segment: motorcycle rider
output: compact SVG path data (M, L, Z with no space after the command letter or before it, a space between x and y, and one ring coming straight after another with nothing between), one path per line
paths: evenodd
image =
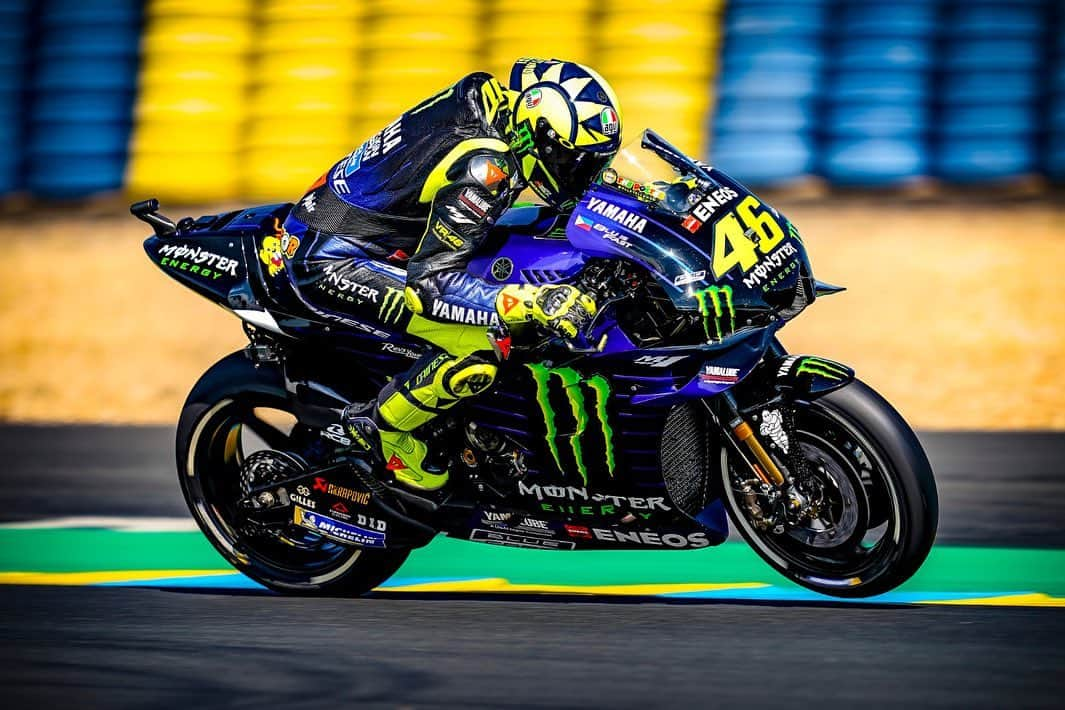
M386 467L406 486L427 491L441 489L449 479L447 471L427 460L427 445L411 433L463 399L483 393L493 382L501 354L488 333L495 326L533 321L563 337L573 338L597 309L593 297L570 285L494 285L467 273L466 266L482 247L492 224L509 208L526 185L555 210L566 213L619 149L621 129L617 98L607 83L589 67L558 60L520 59L513 67L507 88L488 73L473 73L409 110L328 170L299 202L281 230L291 248L281 249L292 285L311 308L353 316L361 321L398 326L402 290L407 332L436 346L379 392L373 414ZM354 423L356 415L350 406L344 417L353 440L371 447Z

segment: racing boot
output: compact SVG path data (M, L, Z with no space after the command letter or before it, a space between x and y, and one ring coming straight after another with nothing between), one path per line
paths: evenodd
M430 354L418 361L412 369L394 380L382 390L373 413L372 422L379 438L379 452L385 468L393 473L398 481L414 490L435 491L446 485L449 475L445 467L432 460L427 445L412 433L465 398L479 394L492 385L497 369L496 365L476 355L461 358L445 353ZM349 433L357 425L352 416L352 425L344 424ZM372 438L363 437L367 444L373 444ZM358 443L359 439L352 433L353 442Z
M358 403L349 406L343 411L342 420L345 431L352 441L347 452L367 457L376 465L393 472L398 480L409 487L422 490L437 490L446 483L448 475L444 467L430 460L427 446L411 433L392 429L383 421L377 408L372 404Z

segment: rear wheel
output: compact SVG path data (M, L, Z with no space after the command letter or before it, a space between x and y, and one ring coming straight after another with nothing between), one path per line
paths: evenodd
M317 433L297 422L280 377L263 367L256 368L237 352L217 364L201 378L187 400L179 421L177 437L177 460L180 484L191 513L208 539L234 567L269 588L289 594L313 594L356 595L366 593L390 577L404 563L409 551L368 550L342 545L292 523L263 528L248 522L237 503L243 495L240 478L243 464L253 453L272 449L302 456L317 445Z
M810 402L794 404L795 442L806 463L806 477L797 483L805 499L816 501L815 512L797 523L770 527L752 510L751 497L744 493L752 476L745 463L724 443L720 449L720 481L733 523L758 554L780 572L801 585L829 595L844 597L864 597L886 592L908 579L923 563L934 541L938 520L938 499L932 471L918 439L898 413L877 393L859 381Z

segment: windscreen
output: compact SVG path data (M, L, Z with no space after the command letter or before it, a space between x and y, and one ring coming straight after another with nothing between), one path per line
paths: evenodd
M609 167L600 174L600 182L629 196L671 213L682 219L689 217L704 199L706 192L719 191L720 203L726 202L738 196L737 192L729 187L712 183L699 173L694 163L689 166L670 164L657 153L641 146L641 140L637 139L626 145L618 154Z
M722 171L685 156L650 130L624 147L579 204L568 237L580 249L594 253L607 252L643 263L654 275L679 310L702 310L701 295L718 289L727 293L737 308L789 308L806 257L797 230L780 214Z

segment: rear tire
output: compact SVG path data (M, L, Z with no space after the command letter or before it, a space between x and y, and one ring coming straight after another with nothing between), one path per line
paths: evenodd
M302 454L304 448L315 443L317 434L296 421L288 432L257 416L257 411L269 410L294 416L280 370L250 362L243 352L236 352L218 362L200 378L185 402L177 428L176 451L179 482L189 508L200 529L226 560L238 570L267 587L284 594L354 596L365 594L392 576L408 557L409 550L369 550L342 545L295 526L289 525L284 534L275 537L249 533L237 510L240 464L254 449L271 448Z
M802 586L836 597L866 597L887 592L909 579L924 562L934 541L938 523L938 496L930 464L914 432L891 405L859 380L808 403L795 405L797 443L808 460L817 462L838 515L832 528L794 529L778 534L756 528L734 487L737 477L749 477L734 451L722 441L719 459L721 494L734 524L751 547L775 569Z

